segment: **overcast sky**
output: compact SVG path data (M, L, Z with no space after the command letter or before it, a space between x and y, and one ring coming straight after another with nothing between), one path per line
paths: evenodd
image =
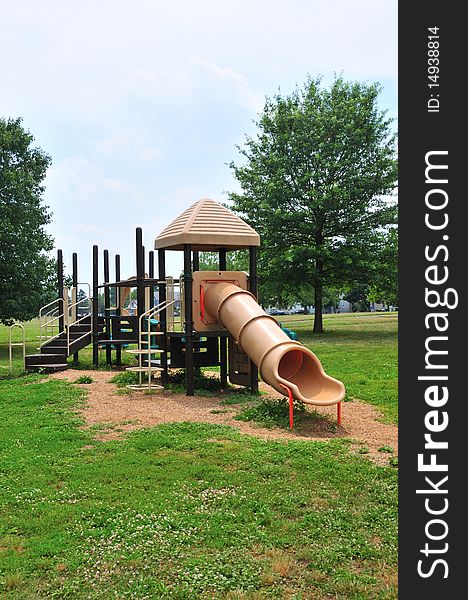
M142 226L146 249L151 250L161 229L202 196L225 202L226 192L238 188L226 163L239 160L236 144L242 144L245 134L255 134L254 122L266 98L278 92L289 93L309 76L322 75L327 84L339 73L346 79L380 83L383 87L380 102L393 118L397 113L397 0L290 0L182 1L169 3L158 0L74 0L2 0L0 24L0 51L3 59L0 81L0 116L24 118L23 124L34 136L37 144L53 158L46 182L45 202L54 213L50 231L70 268L72 251L79 252L80 281L91 280L91 248L94 243L122 256L122 276L134 275L134 227ZM179 276L181 253L170 253L168 274Z

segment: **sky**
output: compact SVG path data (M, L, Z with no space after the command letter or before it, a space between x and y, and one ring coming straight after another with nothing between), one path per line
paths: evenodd
M310 76L322 75L325 86L338 74L348 80L381 83L380 107L392 117L397 117L397 0L291 0L181 1L139 0L74 0L1 0L0 51L3 58L0 82L0 117L23 117L23 126L33 134L36 144L53 158L45 183L44 201L53 214L48 230L63 253L65 265L70 273L72 252L78 252L80 282L91 281L92 244L121 255L122 277L135 275L135 227L142 226L145 249L150 251L158 234L187 207L205 196L224 203L228 192L240 189L227 164L242 161L236 146L244 143L245 135L256 135L255 123L267 97L290 93ZM182 264L181 252L168 252L167 273L178 277Z

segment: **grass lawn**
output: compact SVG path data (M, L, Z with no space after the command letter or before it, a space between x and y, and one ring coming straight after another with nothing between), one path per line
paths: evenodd
M273 442L242 436L229 427L188 423L170 424L136 432L123 441L98 442L82 429L76 411L83 399L84 389L62 381L42 380L40 374L0 381L1 420L0 425L0 596L8 599L69 598L274 598L319 599L328 598L373 599L396 598L397 486L396 468L375 466L364 457L349 453L345 441L311 442Z
M21 359L15 358L13 378L8 374L8 330L0 325L0 581L0 597L19 599L66 598L188 598L392 599L397 597L397 469L375 466L365 457L348 451L347 441L301 442L267 441L240 435L229 427L189 423L169 424L133 433L124 440L101 443L92 438L92 432L81 429L77 411L87 388L34 375L21 376ZM326 315L324 336L311 335L311 317L298 315L281 318L320 359L328 373L345 381L349 398L355 397L378 406L386 420L396 422L397 406L396 314ZM38 326L36 320L26 325L28 352L35 351ZM79 352L83 366L91 366L91 351Z

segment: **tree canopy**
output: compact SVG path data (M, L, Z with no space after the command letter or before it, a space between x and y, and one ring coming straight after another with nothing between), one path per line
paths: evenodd
M238 148L243 158L242 164L231 163L230 167L241 186L242 192L230 194L234 210L258 231L263 242L260 257L261 289L271 300L312 298L315 309L314 332L323 332L322 315L324 290L355 285L370 281L378 263L382 237L396 220L395 203L388 198L395 188L397 176L396 143L390 120L378 107L379 85L345 81L338 77L329 88L322 87L321 79L308 79L305 85L288 96L277 95L268 99L257 123L258 131L256 137L246 137L245 145Z
M6 324L14 320L28 320L36 316L40 307L49 301L52 287L54 261L45 254L53 248L52 238L45 232L45 227L50 221L50 214L42 202L44 187L43 183L51 158L40 149L32 146L34 139L32 135L23 128L21 119L0 119L0 321Z

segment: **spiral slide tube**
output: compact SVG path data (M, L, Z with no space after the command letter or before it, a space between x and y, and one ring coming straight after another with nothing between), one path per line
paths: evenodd
M231 283L221 282L212 284L206 289L203 300L204 309L218 320L221 325L227 329L236 340L241 348L259 368L259 372L263 380L283 395L285 388L289 388L295 398L307 404L320 405L333 405L341 402L346 394L343 383L327 375L315 354L300 343L292 340L283 332L274 318L266 314L256 301L252 294Z

